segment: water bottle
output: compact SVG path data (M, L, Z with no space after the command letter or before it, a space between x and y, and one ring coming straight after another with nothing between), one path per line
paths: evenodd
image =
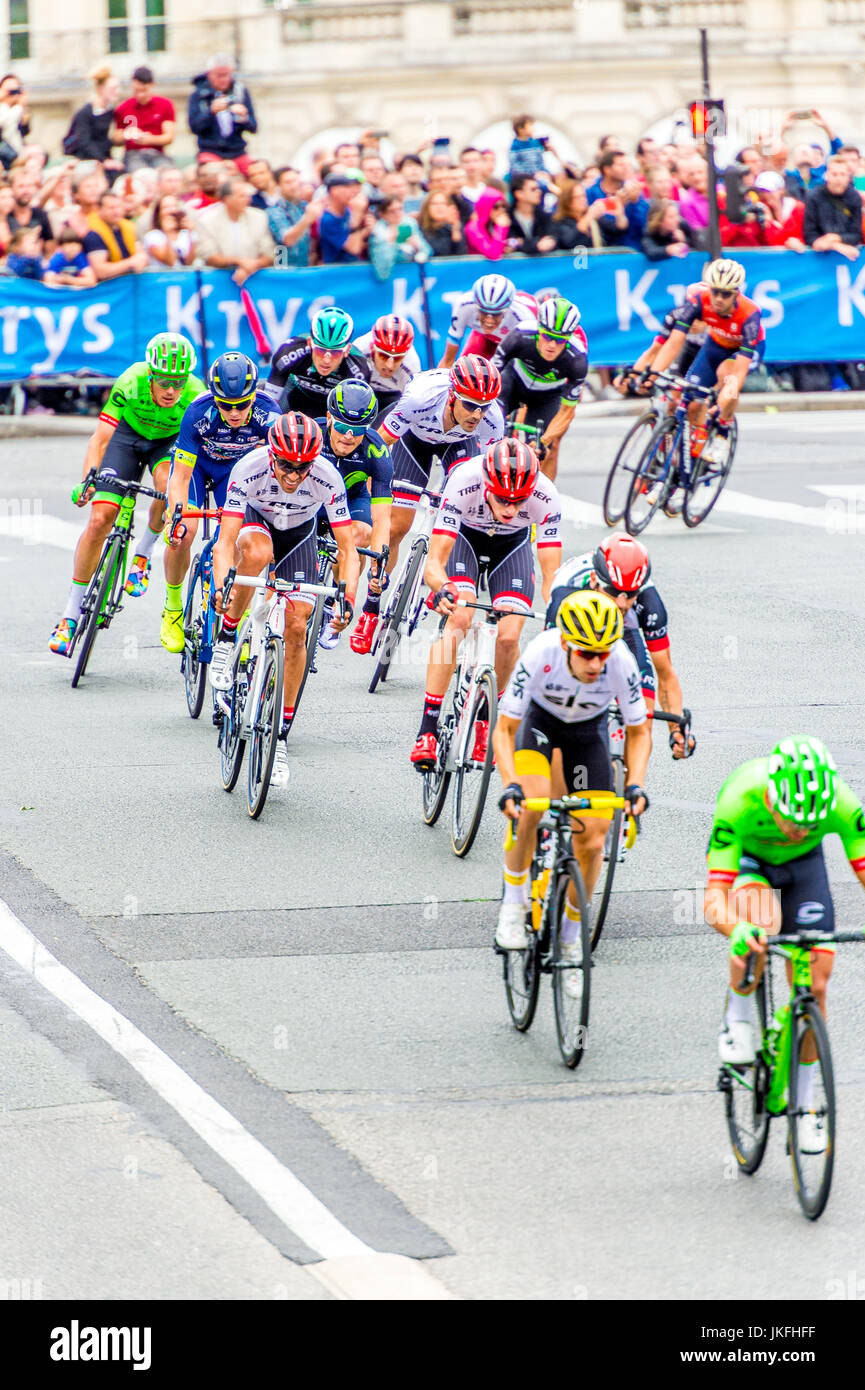
M532 927L535 932L539 931L541 927L544 903L555 856L555 847L553 837L549 831L545 831L542 846L542 863L541 872L532 881L531 890L532 904Z

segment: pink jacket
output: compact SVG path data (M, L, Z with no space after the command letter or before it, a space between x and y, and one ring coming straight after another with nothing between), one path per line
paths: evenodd
M475 210L465 226L464 235L469 249L490 259L500 259L504 252L506 241L509 235L509 225L489 227L489 218L492 207L503 198L503 194L495 188L486 188L475 203Z

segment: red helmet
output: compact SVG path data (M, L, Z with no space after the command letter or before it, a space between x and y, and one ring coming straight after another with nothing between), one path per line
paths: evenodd
M649 580L651 564L647 550L640 542L623 533L612 533L596 550L593 557L593 567L603 586L610 587L629 594L634 594Z
M501 389L501 378L498 368L490 361L476 354L469 354L457 359L450 373L450 384L452 392L458 396L479 404L492 402L499 396Z
M523 442L512 439L505 439L489 446L483 458L483 468L488 491L499 500L509 502L524 501L532 494L539 471L539 462L533 450Z
M323 445L322 431L316 421L298 412L289 412L276 419L268 433L268 446L273 456L282 461L297 463L311 463L319 454Z
M414 329L409 321L394 314L387 314L377 318L372 331L372 347L379 351L392 356L402 356L411 348L414 338Z

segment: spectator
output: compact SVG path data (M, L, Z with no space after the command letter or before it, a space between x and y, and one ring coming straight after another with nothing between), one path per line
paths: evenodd
M465 255L468 250L463 232L463 225L459 207L454 196L440 189L428 193L421 206L418 218L420 228L430 248L431 255L435 257Z
M68 132L63 140L63 152L70 158L99 161L107 169L119 171L123 166L121 161L112 158L112 141L110 137L114 121L114 114L119 84L108 64L96 68L91 75L92 89L90 100L74 113Z
M382 198L397 197L404 202L407 186L405 179L398 171L387 171L382 179L378 189Z
M598 181L601 175L600 167L596 164L591 164L584 169L582 173L582 182L585 188Z
M496 170L498 161L496 152L491 149L483 149L481 153L481 169L486 186L499 188L506 192L506 186L503 181L496 176Z
M852 184L848 165L841 156L833 156L828 161L825 183L809 191L805 202L804 229L804 241L816 251L834 250L852 260L856 260L863 239L862 216L862 200Z
M322 264L353 262L363 258L374 220L364 199L360 197L362 176L348 172L343 173L331 172L324 181L327 194L326 203L319 222L319 242Z
M49 172L37 197L38 204L48 214L55 240L61 228L66 224L73 209L72 186L72 179L76 164L73 159L57 166Z
M164 197L171 197L178 201L182 199L184 184L183 172L175 165L169 164L161 167L156 173L156 182L152 192L152 202L139 217L137 221L137 230L141 237L153 227L153 214L157 202ZM136 176L137 180L142 177L142 171L138 170ZM184 209L186 204L184 199Z
M36 205L36 182L30 172L22 165L11 171L10 180L14 201L14 207L8 223L12 231L25 227L33 227L38 230L41 242L39 254L49 257L54 248L54 234L49 217L45 211Z
M660 162L657 166L648 170L645 180L644 189L649 199L671 198L677 201L681 198L681 190L675 181L672 173L665 163Z
M642 250L648 259L655 260L685 256L691 249L702 249L698 235L688 223L681 221L679 204L670 199L656 199L650 204L645 231L642 238Z
M83 240L83 248L98 281L111 279L127 273L137 273L148 268L149 259L138 243L134 224L122 216L123 208L121 197L113 189L102 193L99 199L98 211L90 214L88 219L89 229Z
M402 175L406 186L406 192L403 200L406 212L414 216L418 214L426 195L424 169L423 164L419 156L415 154L406 154L396 161L396 172Z
M702 158L693 160L693 165L688 167L687 175L690 185L682 191L679 201L679 207L682 220L696 233L704 232L709 223L708 174L708 166Z
M177 265L186 266L191 264L195 255L195 241L191 225L193 216L175 196L166 194L157 199L152 211L152 226L143 236L143 246L149 256L152 269L171 268Z
M199 214L197 225L200 254L208 265L218 268L232 268L234 282L241 286L251 274L274 263L274 246L265 212L251 207L251 188L243 177L235 176L225 180L220 189L220 202Z
M114 190L124 199L124 216L136 222L150 211L157 195L158 176L156 170L142 166L132 174L123 175L114 186Z
M186 196L187 205L194 211L198 212L205 208L218 204L218 191L226 176L225 163L214 159L203 163L198 166L193 188Z
M514 177L518 175L546 175L545 154L549 151L557 160L559 158L546 136L535 136L535 118L527 113L517 117L513 122L514 137L509 148L509 167L508 176L512 186Z
M511 189L513 201L510 223L509 249L528 255L546 254L556 248L556 237L552 233L551 216L542 208L543 190L537 178L530 174L514 174L511 179Z
M636 153L638 169L638 175L644 191L647 195L647 182L650 174L662 167L662 163L660 149L656 140L650 137L645 137L639 141L636 147Z
M268 222L271 235L277 246L282 248L277 263L283 266L308 266L310 257L311 230L321 210L321 201L305 201L302 197L302 181L298 170L288 165L277 170L275 175L279 196L278 201L267 210Z
M788 190L794 195L804 199L808 190L825 182L827 168L825 152L820 144L798 144L794 150L793 165L787 172ZM823 130L829 141L829 154L834 156L840 149L843 143L832 131L828 123L816 109L810 109L810 121ZM781 128L782 139L790 127L800 119L795 112L791 111L784 118Z
M631 168L624 151L617 149L605 149L599 158L600 178L585 190L590 205L601 198L605 199L605 213L598 218L598 224L606 245L640 250L642 237L648 212L648 202L642 194L639 184L632 176Z
M255 190L251 200L251 206L266 212L279 201L280 195L272 168L266 159L252 158L248 164L247 177L249 182Z
M93 287L97 283L95 274L84 251L82 239L72 227L64 227L60 232L58 238L58 247L45 267L44 281L46 285L65 288L80 289Z
M738 162L744 164L749 172L755 177L764 170L764 160L761 151L754 146L746 146L741 149L735 157Z
M175 109L171 101L154 93L154 78L150 67L140 66L134 70L131 81L133 96L117 105L114 115L114 126L111 137L113 142L124 147L124 165L128 173L143 167L154 168L171 162L166 151L174 139L176 127Z
M477 148L469 146L464 148L460 154L459 161L462 172L462 182L458 190L465 199L475 206L487 187L484 176L482 155Z
M190 129L197 137L199 157L235 161L240 172L246 173L250 157L246 153L245 145L247 134L256 133L257 124L251 97L245 85L236 78L231 60L223 55L209 59L207 70L193 79L193 91L189 98L188 121Z
M498 260L503 256L509 235L511 219L504 196L495 188L486 188L476 202L474 212L466 224L464 233L467 246L472 253L482 255L489 259Z
M14 198L8 178L4 174L0 179L0 257L5 256L14 230L10 225L10 218L14 209Z
M342 142L336 146L334 153L334 162L340 163L349 168L358 168L361 156L360 146L355 142Z
M8 170L23 150L23 137L29 128L25 93L21 83L14 74L8 74L0 80L0 164Z
M429 179L429 191L445 191L453 196L460 213L464 226L473 214L475 205L460 192L465 177L461 165L450 165L446 168L431 168Z
M382 280L388 279L398 264L429 259L430 249L414 218L405 213L402 199L396 196L386 196L379 208L378 219L371 231L368 246L369 256L375 275Z
M766 170L756 177L754 187L760 199L768 208L772 218L772 243L800 252L806 249L803 237L805 205L798 199L785 193L785 181L784 174L775 170Z
M551 217L551 230L555 238L558 249L571 250L581 247L591 248L602 246L602 238L597 223L599 218L604 212L604 203L600 199L590 206L583 185L575 180L568 180L563 183L559 193L557 206Z
M12 233L6 263L7 269L18 277L31 279L42 280L44 273L40 251L40 237L38 227L20 227Z
M101 165L92 161L83 161L77 165L71 177L72 204L63 221L63 225L71 225L83 240L90 228L90 217L98 212L100 195L108 188L107 179Z

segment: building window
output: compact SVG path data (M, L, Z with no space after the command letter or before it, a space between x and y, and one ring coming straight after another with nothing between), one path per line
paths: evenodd
M160 52L166 49L166 32L164 23L155 21L164 20L165 10L164 0L146 0L146 46L148 52Z
M109 53L128 53L130 48L127 8L127 0L108 0L109 44Z
M30 58L30 44L28 4L28 0L9 0L9 23L10 27L9 46L9 54L12 61Z

